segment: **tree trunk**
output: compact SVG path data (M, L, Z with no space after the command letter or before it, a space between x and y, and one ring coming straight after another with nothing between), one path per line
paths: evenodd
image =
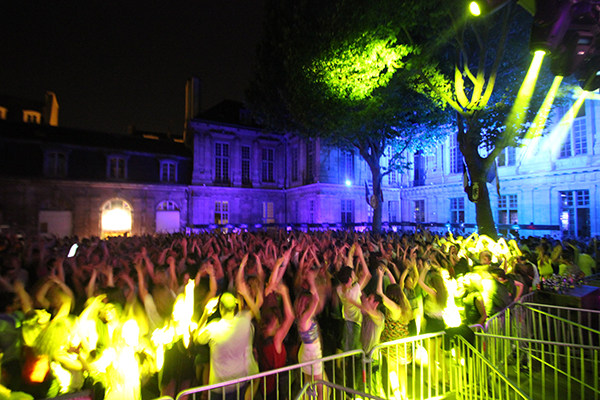
M462 117L457 114L458 130L458 139L460 150L464 157L472 188L476 183L478 187L478 196L475 202L476 214L476 222L479 234L488 236L494 240L498 240L498 236L491 207L489 193L487 186L487 176L490 168L489 161L487 161L479 155L478 147L479 143L471 140L467 137L469 130L476 129L468 125L470 124L467 120L467 129L466 133Z
M372 173L373 185L373 191L372 195L377 198L377 206L373 211L373 215L372 232L376 234L381 233L382 224L383 206L383 202L381 202L382 193L381 182L381 171L379 163L379 159L377 159L377 162L372 164L368 163Z
M479 187L479 200L475 203L476 207L476 221L478 228L479 235L488 235L492 240L497 240L498 236L490 201L489 192L487 186L487 182L485 178L486 174L484 172L483 179L478 179Z
M376 201L370 201L371 204L375 205L373 212L372 232L376 234L381 233L383 209L381 181L381 169L380 160L383 150L385 147L382 143L368 140L356 146L359 150L360 154L367 163L372 174L373 190L370 196L375 197Z

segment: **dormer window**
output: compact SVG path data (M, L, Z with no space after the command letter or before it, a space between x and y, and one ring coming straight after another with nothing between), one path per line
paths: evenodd
M170 182L174 183L177 182L177 163L169 160L164 160L166 161L161 161L160 168L160 176L161 182Z
M57 151L50 151L45 154L44 172L46 176L51 177L62 178L66 177L67 173L67 154L63 152Z
M126 179L127 173L127 167L126 158L122 156L116 156L108 156L108 168L107 175L108 179L115 180L122 180Z
M41 124L41 113L36 111L30 110L23 110L23 121L26 123L30 123Z

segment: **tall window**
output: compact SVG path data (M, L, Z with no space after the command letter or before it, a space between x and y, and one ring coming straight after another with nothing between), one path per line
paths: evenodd
M587 154L587 128L585 114L585 102L580 108L577 115L574 119L570 130L566 135L560 151L560 158L564 158L578 155Z
M67 173L67 155L62 152L46 152L45 167L45 175L51 177L66 177Z
M343 200L345 199L341 200L341 221L343 224L352 223L354 220L353 216L354 206L354 201L352 200Z
M415 222L425 222L425 201L423 200L417 200L415 201L414 202L414 218Z
M428 167L431 171L435 172L436 171L438 167L437 154L437 149L434 149L434 150L433 154L429 155L427 158Z
M108 179L116 179L118 180L126 178L126 160L124 157L116 156L110 156L108 160Z
M242 184L247 185L251 183L250 166L250 146L241 146L242 159L241 172Z
M425 157L421 151L417 151L414 155L414 186L421 186L425 185L425 179L426 175L425 168Z
M498 198L498 223L503 224L518 224L518 209L517 194L511 194L509 195L500 195Z
M354 180L354 153L351 151L346 151L342 150L340 156L341 160L340 165L340 170L343 180Z
M456 135L450 135L450 145L449 149L450 153L450 173L463 173L464 167L462 160L462 155L460 151Z
M262 150L262 182L274 182L274 149L264 148Z
M397 186L397 172L395 171L393 171L388 174L389 185L392 186Z
M307 182L310 183L314 182L315 178L316 166L316 141L310 138L307 143L307 157L306 174Z
M450 223L464 223L465 219L464 206L464 197L458 198L450 198Z
M388 201L388 221L391 222L397 222L398 218L398 208L399 202L397 201Z
M299 171L299 150L298 146L294 146L291 150L291 177L292 181L298 181Z
M274 203L272 202L263 202L263 223L268 224L274 223L275 222L274 215Z
M229 144L225 143L221 143L217 142L215 145L215 181L219 183L229 183Z
M215 207L214 218L215 224L217 224L221 225L229 223L229 208L228 201L216 201L215 203Z
M310 200L309 203L309 220L308 222L312 224L313 223L315 223L315 202L314 200Z
M160 174L162 182L177 182L177 164L173 161L162 161L160 166L161 170Z
M516 163L516 151L515 147L506 147L506 148L502 150L502 151L498 157L498 166L514 166Z
M580 190L576 191L563 191L559 192L561 197L560 208L560 218L562 230L567 232L571 235L575 235L578 237L590 237L591 230L590 211L590 196L588 190Z

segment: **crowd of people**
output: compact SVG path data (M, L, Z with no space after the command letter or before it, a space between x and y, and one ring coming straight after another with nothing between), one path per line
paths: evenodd
M209 232L191 235L173 234L105 238L29 238L18 235L0 236L0 329L1 377L0 398L46 399L87 388L96 399L149 399L161 396L174 396L186 388L223 382L301 362L312 361L334 353L360 349L368 352L378 344L422 333L440 332L452 326L484 325L486 320L541 284L544 278L558 274L577 279L595 272L594 247L575 242L538 238L494 241L485 236L455 237L451 234L435 235L429 232L372 234L343 231L309 232L276 230L256 232ZM245 386L245 398L287 399L285 376ZM406 349L391 347L382 350L384 371L396 371L401 380L412 356ZM318 363L302 369L307 378L328 379L322 364ZM346 383L358 382L357 369L348 364ZM327 398L322 387L317 390L318 399Z

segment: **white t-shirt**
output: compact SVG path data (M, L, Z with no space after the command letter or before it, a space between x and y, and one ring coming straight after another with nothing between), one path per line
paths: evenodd
M353 322L357 324L361 325L362 321L362 314L361 309L348 301L348 300L352 300L354 303L361 304L361 299L362 291L359 284L355 283L353 286L344 293L342 286L337 286L337 291L343 306L343 316L345 320Z
M249 310L240 311L233 319L221 319L210 323L200 331L197 341L202 344L210 344L210 366L209 385L239 378L259 373L258 365L254 357L252 345L254 332L252 322L252 316Z

